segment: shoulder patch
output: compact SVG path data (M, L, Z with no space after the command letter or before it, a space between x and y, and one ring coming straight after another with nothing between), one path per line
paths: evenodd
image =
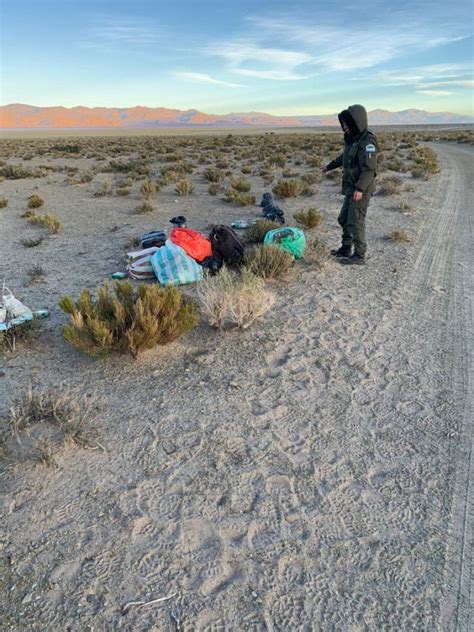
M372 144L367 144L365 148L367 153L375 153L376 151L376 147Z

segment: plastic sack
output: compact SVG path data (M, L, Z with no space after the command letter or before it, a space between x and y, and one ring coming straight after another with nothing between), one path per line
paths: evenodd
M127 253L128 262L127 269L127 273L130 278L137 280L155 279L155 275L151 263L151 258L158 249L156 246L141 250Z
M165 245L157 250L151 259L151 265L157 279L162 286L187 284L199 281L203 278L203 272L202 268L193 258L189 257L183 249L175 244L171 240L167 240Z
M170 233L170 240L175 244L179 246L191 257L199 263L205 260L207 257L212 256L212 251L211 242L202 234L192 229L181 227L173 228Z
M302 256L306 245L304 232L298 228L290 227L271 230L265 235L264 242L265 245L272 245L283 249L287 251L295 257L295 259L300 259Z

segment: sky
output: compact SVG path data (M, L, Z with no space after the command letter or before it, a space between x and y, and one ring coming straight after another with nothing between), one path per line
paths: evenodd
M257 111L280 115L331 114L352 103L363 103L369 111L378 108L396 111L411 108L473 115L473 36L474 4L469 0L403 0L303 1L257 0L65 0L0 0L0 104L23 103L39 106L131 107L137 105L197 110L217 114Z

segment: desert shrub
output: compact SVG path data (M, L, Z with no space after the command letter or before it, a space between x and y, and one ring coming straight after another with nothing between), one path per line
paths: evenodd
M252 167L249 165L244 165L241 169L241 173L246 175L251 174L252 170Z
M214 182L210 184L208 190L209 195L211 195L215 196L221 189L221 187L219 183Z
M423 167L418 166L411 169L410 172L411 175L414 179L427 180L429 179L430 175Z
M291 169L292 168L287 168L282 171L282 177L287 178L293 178L298 177L299 173L298 172Z
M230 183L231 188L238 192L243 193L249 192L251 188L251 184L246 178L242 177L240 178L232 178L231 181L231 185Z
M414 206L406 202L402 201L399 206L400 211L406 214L408 213L411 214L415 213L418 210Z
M100 406L98 397L82 394L69 388L64 389L63 385L54 390L36 390L30 385L26 392L13 401L5 421L10 435L15 441L15 447L20 457L32 459L48 466L54 464L54 454L67 444L74 444L82 448L97 447L96 419ZM5 436L4 440L7 446L9 437ZM13 454L13 448L7 452Z
M6 165L0 168L0 175L7 179L19 179L24 178L37 177L37 175L32 169L24 167L21 165Z
M146 198L150 198L152 195L156 193L157 189L157 185L148 178L145 178L140 188L140 192L142 196Z
M38 282L43 281L46 275L45 270L39 264L35 264L30 267L27 271L28 276L27 285L31 285Z
M180 196L186 196L194 192L194 185L188 180L183 178L183 179L178 180L175 187L175 192Z
M421 172L427 177L430 175L438 173L439 171L438 161L436 153L431 148L424 146L418 146L410 152L409 157L415 164L415 168Z
M315 209L314 207L310 207L308 210L304 211L305 210L299 211L294 213L294 218L298 225L305 229L311 229L319 226L322 222L324 218L323 214Z
M0 208L5 208L8 204L8 199L3 197L1 197L0 200Z
M277 153L270 158L271 164L272 164L281 168L283 168L284 167L286 163L287 157L285 154L281 153Z
M273 193L279 197L284 198L296 197L301 193L303 186L302 182L298 180L280 180L273 188Z
M240 193L232 188L228 188L223 198L224 201L228 203L233 202L241 206L247 206L255 204L255 196L250 194Z
M96 183L94 187L93 196L96 197L103 197L110 194L112 189L111 181L108 178Z
M27 218L28 223L35 225L38 225L46 229L53 234L57 234L62 226L61 222L58 218L51 214L37 215L33 213Z
M245 259L245 263L252 273L264 279L275 278L281 278L287 273L295 258L288 252L280 248L270 245L259 245L247 251Z
M210 167L204 171L203 176L206 181L213 183L217 183L221 181L223 176L222 172L219 169Z
M127 187L117 187L116 191L117 195L122 196L127 196L131 193L131 189Z
M313 265L318 268L323 268L330 261L330 248L322 240L316 237L307 240L303 257L306 262Z
M39 208L44 204L44 200L39 196L35 194L28 196L28 201L27 205L29 209L32 209Z
M207 276L198 286L198 293L202 310L211 326L218 328L222 328L226 325L234 326L245 329L270 309L275 300L273 293L266 289L264 280L254 274L246 268L242 268L241 273L234 273L224 266L216 277Z
M308 185L312 185L320 182L321 180L321 174L318 172L311 172L311 171L302 175L301 178L302 182Z
M37 238L21 238L20 243L25 247L30 248L35 247L42 243L44 240L44 236L39 235Z
M104 356L111 352L128 353L135 357L142 351L171 342L195 326L198 320L197 308L174 287L161 288L157 285L140 284L135 292L130 282L116 282L113 291L107 283L97 289L97 300L93 299L89 290L83 290L78 300L75 304L69 296L64 296L59 303L60 308L70 316L71 323L62 327L62 335L70 344L92 356Z
M399 176L393 175L387 175L382 177L378 183L378 187L377 188L379 195L386 196L396 194L400 192L403 181Z
M35 340L39 333L40 325L38 320L31 320L20 324L5 331L0 331L0 351L11 351L15 352L17 343L28 344Z
M280 224L266 219L260 219L252 225L247 228L245 232L245 238L248 243L263 243L265 236L268 231L278 228L280 228Z
M152 213L155 209L155 208L152 202L146 199L144 199L135 209L135 213L138 214L143 214Z
M402 229L393 229L389 234L389 238L391 241L402 242L411 242L413 239L412 235L409 234L406 230Z

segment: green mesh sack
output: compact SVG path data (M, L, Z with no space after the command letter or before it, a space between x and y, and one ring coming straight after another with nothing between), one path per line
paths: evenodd
M283 249L287 251L295 257L295 259L299 259L302 257L305 247L305 235L303 231L298 228L292 227L284 227L272 230L271 230L265 235L264 242L265 245L272 245Z

